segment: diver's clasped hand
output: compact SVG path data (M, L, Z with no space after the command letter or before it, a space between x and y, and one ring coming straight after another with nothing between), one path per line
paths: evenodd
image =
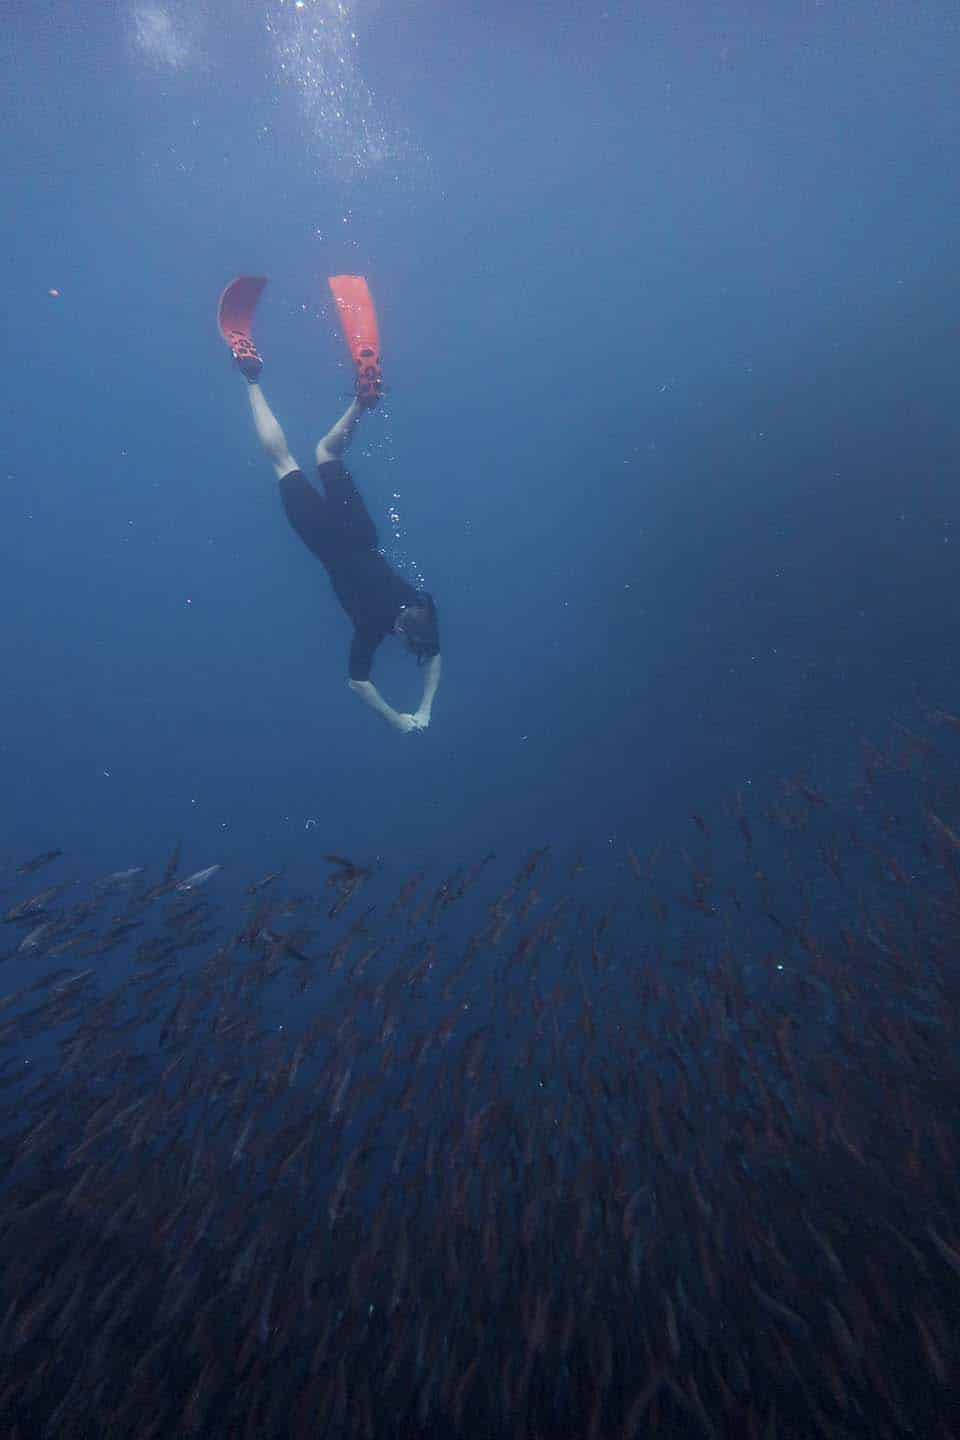
M398 714L395 724L402 733L408 733L426 730L429 724L429 718L419 714L402 713Z

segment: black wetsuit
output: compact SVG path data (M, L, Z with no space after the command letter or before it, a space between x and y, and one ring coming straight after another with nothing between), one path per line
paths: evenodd
M279 481L282 502L291 525L310 550L323 562L341 605L355 625L349 659L349 678L356 681L369 680L374 653L381 640L391 633L402 606L417 602L418 591L396 573L379 550L377 529L348 471L338 459L317 466L324 493L320 494L299 469L291 471Z

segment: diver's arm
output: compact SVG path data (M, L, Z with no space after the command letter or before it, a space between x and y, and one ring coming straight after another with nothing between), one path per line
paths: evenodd
M425 666L424 688L420 705L414 717L424 729L429 725L434 697L439 685L442 667L439 653L430 658Z
M421 728L412 715L397 713L383 698L371 680L362 681L350 679L347 685L372 708L381 715L395 728L404 732Z

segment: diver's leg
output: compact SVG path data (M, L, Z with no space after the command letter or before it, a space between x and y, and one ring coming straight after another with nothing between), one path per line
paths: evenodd
M273 464L278 480L299 467L289 451L284 433L270 408L258 383L252 383L247 386L256 431L261 444Z
M317 446L316 453L318 475L344 545L351 549L376 549L378 545L377 530L351 475L339 459L350 442L354 428L363 408L355 401Z
M322 465L340 456L349 445L355 425L363 409L355 399L344 414L318 444L316 450L316 460L318 465Z

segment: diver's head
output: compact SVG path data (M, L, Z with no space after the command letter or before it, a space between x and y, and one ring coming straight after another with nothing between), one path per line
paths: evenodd
M439 643L436 607L432 598L427 592L417 592L415 599L402 606L394 624L394 631L403 641L409 651L416 656L419 664L439 652Z

